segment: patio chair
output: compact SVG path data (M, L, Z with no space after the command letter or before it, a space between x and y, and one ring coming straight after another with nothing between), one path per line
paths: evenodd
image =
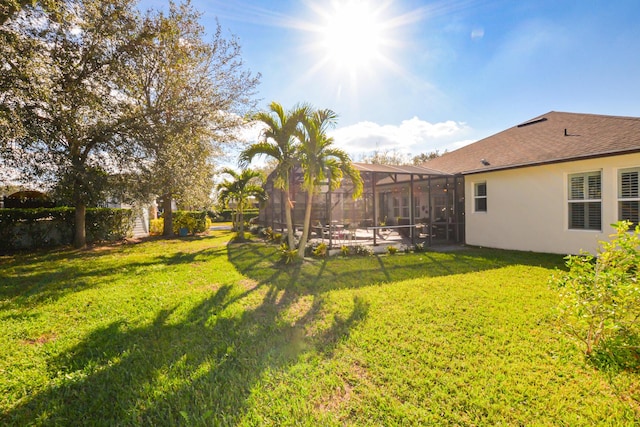
M356 232L358 227L357 224L352 223L345 227L344 231L344 235L345 241L351 243L355 241L356 239Z

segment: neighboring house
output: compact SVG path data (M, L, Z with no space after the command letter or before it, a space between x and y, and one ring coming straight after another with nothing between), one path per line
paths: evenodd
M130 209L134 210L134 220L132 230L132 237L136 238L149 237L149 230L151 211L155 211L155 203L150 205L140 205L142 206L133 205L119 201L118 197L113 197L101 204L101 207L121 209Z
M39 191L29 190L22 190L6 196L7 197L0 197L0 208L50 208L55 206L55 203L51 200L47 194Z
M577 253L581 250L596 252L599 240L606 240L613 230L609 225L624 218L639 223L640 201L639 184L640 162L640 118L557 112L553 111L430 161L426 164L429 168L465 177L465 232L467 244L497 248L556 253Z

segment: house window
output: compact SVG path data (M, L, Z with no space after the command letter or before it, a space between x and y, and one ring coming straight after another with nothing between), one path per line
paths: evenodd
M618 176L618 219L631 221L636 226L640 221L640 203L639 178L640 168L628 169L620 170Z
M487 192L486 181L481 183L475 183L474 188L474 200L475 212L487 212Z
M569 229L601 230L601 172L591 172L568 175L568 216Z
M410 212L409 197L407 196L402 196L402 217L408 218L409 216L410 218Z
M400 216L400 199L397 197L393 197L393 215L396 219L397 218Z

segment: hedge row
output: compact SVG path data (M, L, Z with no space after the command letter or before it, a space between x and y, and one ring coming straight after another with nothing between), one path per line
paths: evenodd
M55 208L11 209L0 209L0 251L8 251L64 245L71 244L73 240L75 219L75 209L68 207ZM133 227L134 211L127 209L95 208L88 208L86 214L86 235L88 243L120 240L130 235Z
M231 209L226 209L221 211L218 215L217 221L224 222L228 222L233 220L233 216L236 211ZM244 221L248 221L253 218L259 215L259 209L247 209L243 211Z

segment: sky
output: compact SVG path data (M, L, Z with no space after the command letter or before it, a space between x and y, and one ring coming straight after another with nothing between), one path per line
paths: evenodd
M393 0L192 0L193 6L202 13L201 23L212 34L218 21L228 37L232 35L239 39L246 67L262 77L258 88L259 108L265 108L272 101L279 101L286 109L304 101L318 108L330 108L339 115L338 124L332 132L336 144L350 153L355 160L376 150L414 155L435 150L452 150L551 111L562 111L640 117L640 0L517 0L455 0L443 1ZM141 7L166 8L167 0L143 0ZM246 136L250 143L259 136L254 132Z

